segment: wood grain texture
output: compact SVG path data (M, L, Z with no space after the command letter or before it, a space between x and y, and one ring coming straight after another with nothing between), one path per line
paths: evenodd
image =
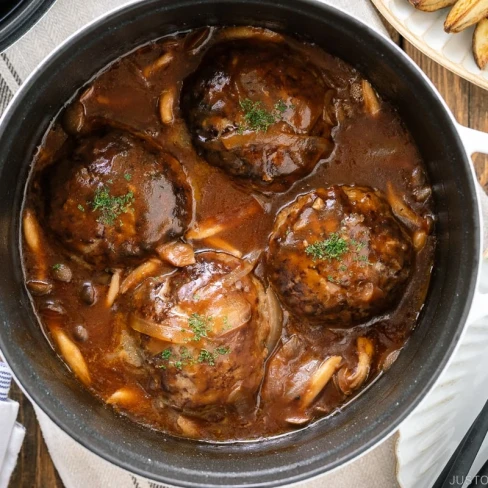
M459 122L470 127L488 132L488 92L475 86L455 75L428 58L399 36L391 27L386 25L393 38L419 66L429 77L438 89ZM61 488L63 485L52 463L41 433L32 407L17 387L13 387L11 397L20 403L19 421L26 427L27 433L17 466L10 483L10 488ZM488 157L484 155L476 155L474 159L477 174L482 185L488 190Z

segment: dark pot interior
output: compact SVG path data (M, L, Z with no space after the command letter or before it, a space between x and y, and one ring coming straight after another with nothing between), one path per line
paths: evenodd
M362 24L339 11L314 1L236 0L149 0L125 8L104 20L94 23L58 50L26 84L6 115L0 128L0 254L3 270L0 276L0 346L17 378L36 403L68 434L102 457L134 472L156 480L183 486L273 486L305 479L336 467L360 454L391 433L422 399L444 367L461 334L473 295L479 261L479 225L474 183L469 163L451 118L438 96L419 71L394 46ZM19 215L24 187L32 155L49 122L69 97L107 63L141 43L175 31L208 24L237 24L257 25L304 36L357 67L375 84L379 92L395 106L417 142L427 166L433 186L438 217L437 227L438 243L436 261L430 292L417 329L392 369L340 414L298 432L272 440L232 445L207 444L177 439L145 429L115 414L86 392L51 350L38 325L23 285L19 249Z
M0 3L0 52L6 49L24 34L35 24L54 2L54 0L2 0Z

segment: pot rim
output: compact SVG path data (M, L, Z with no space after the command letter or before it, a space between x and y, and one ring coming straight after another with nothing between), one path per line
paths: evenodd
M402 422L406 419L433 388L441 375L446 369L465 334L469 312L480 279L482 243L481 222L481 205L475 188L476 176L468 154L467 161L471 175L469 183L471 195L475 200L478 211L478 220L474 230L478 238L475 243L476 247L475 278L471 277L470 286L461 316L463 325L458 336L453 337L435 372L407 407L382 427L364 443L360 447L353 449L339 460L333 461L328 466L310 467L305 472L283 479L252 484L252 486L278 486L284 483L296 483L307 480L346 465L371 450L394 433ZM366 34L379 40L385 49L390 48L421 77L431 94L442 106L447 115L456 138L455 144L467 154L466 148L459 133L458 124L448 106L431 81L406 53L388 38L344 10L317 0L300 0L277 2L270 0L250 0L254 3L293 10L292 5L302 5L320 9L325 16L328 12L333 12L335 16L357 25L359 31L363 30ZM27 396L65 433L88 450L115 465L147 479L179 486L195 488L221 486L216 484L182 481L164 474L158 474L120 459L116 454L96 443L92 444L87 436L82 434L65 418L60 419L40 397L34 387L29 393L23 383L19 382ZM73 50L80 41L91 32L101 26L113 16L146 3L146 0L131 0L101 15L73 33L51 52L27 78L12 99L0 120L0 136L24 95L35 86L36 79L55 58L66 51ZM190 6L196 4L242 3L244 0L171 0L165 3L166 8ZM2 352L7 363L11 363L9 351L5 347ZM231 486L251 486L247 483L241 482ZM201 473L193 470L184 470L195 475ZM3 340L0 335L0 351ZM14 377L19 378L14 369ZM248 473L240 473L243 478ZM315 423L307 428L314 428ZM263 444L259 439L256 443Z
M54 4L55 0L40 0L34 1L30 0L28 3L17 5L12 12L8 13L5 19L0 25L0 52L4 51L21 39L29 30L35 26Z

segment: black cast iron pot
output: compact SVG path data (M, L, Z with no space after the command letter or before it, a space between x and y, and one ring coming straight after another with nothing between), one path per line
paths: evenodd
M0 52L4 51L7 47L13 43L29 30L35 24L54 2L54 0L0 0Z
M274 0L146 0L123 8L93 23L69 39L27 80L0 124L0 255L2 270L0 274L0 347L19 382L30 396L52 420L71 436L96 454L137 474L162 482L190 487L233 486L272 486L299 481L335 468L363 453L392 433L428 392L450 358L463 330L474 294L480 260L480 220L473 173L454 120L436 91L414 64L394 45L358 21L340 11L313 0L278 1ZM358 68L396 108L416 141L427 166L433 188L438 219L436 227L438 246L430 290L417 328L397 361L390 370L340 414L316 423L308 428L272 440L224 445L176 439L141 427L105 407L84 389L56 356L41 332L23 284L19 246L19 218L24 188L33 154L50 121L75 91L108 63L138 45L166 34L209 24L251 24L299 35L314 42Z

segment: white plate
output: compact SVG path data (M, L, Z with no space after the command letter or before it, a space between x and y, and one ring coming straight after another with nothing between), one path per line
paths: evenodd
M406 0L371 0L388 22L404 37L430 58L462 77L483 88L488 89L488 70L480 70L475 63L472 51L472 40L474 25L457 34L448 34L444 32L443 25L450 8L446 8L435 12L424 12L417 10Z
M430 488L441 472L488 398L488 316L469 325L460 345L451 362L433 390L422 402L412 415L402 424L397 445L397 478L402 488ZM470 475L474 476L488 458L488 442L486 439L471 470ZM488 261L484 260L480 285L482 294L488 292ZM488 293L485 297L488 303Z

